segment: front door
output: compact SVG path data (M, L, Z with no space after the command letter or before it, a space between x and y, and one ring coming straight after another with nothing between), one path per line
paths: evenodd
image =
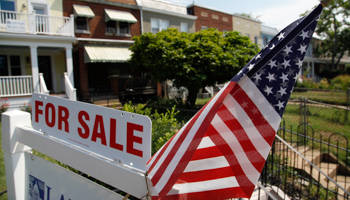
M47 88L49 91L53 91L52 82L51 66L51 57L49 56L38 56L38 59L39 73L43 73L44 78Z
M47 16L45 15L48 15L47 5L43 4L32 4L33 10L36 14L35 20L36 24L36 32L42 33L49 32L49 21Z

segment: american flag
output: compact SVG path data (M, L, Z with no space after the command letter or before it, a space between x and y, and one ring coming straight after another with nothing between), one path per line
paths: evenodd
M288 100L297 79L302 65L302 61L306 53L323 6L319 5L309 15L294 22L279 33L209 102L177 133L147 162L148 176L153 186L151 190L152 199L213 199L246 198L250 197L258 180L268 155Z

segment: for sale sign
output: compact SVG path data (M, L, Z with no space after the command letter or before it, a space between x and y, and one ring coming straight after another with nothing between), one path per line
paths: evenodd
M118 110L94 105L41 94L33 94L32 99L32 125L34 129L93 153L116 161L121 164L141 170L146 172L146 162L150 159L151 153L151 120L146 116L126 112Z

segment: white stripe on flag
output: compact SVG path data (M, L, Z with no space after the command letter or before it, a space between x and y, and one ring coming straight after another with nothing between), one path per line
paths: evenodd
M223 189L226 188L239 187L239 185L235 177L233 175L232 177L228 177L224 178L211 180L207 181L196 182L179 184L175 184L173 188L169 191L168 195L181 194L182 194L207 191Z
M224 156L218 156L220 157L216 157L198 160L192 161L191 160L185 169L184 172L190 172L206 170L221 168L230 166L229 165L229 164Z
M213 126L216 130L230 147L232 151L236 156L237 160L246 176L250 181L251 183L255 183L260 175L260 172L257 171L250 161L246 155L244 150L234 134L232 134L232 132L221 119L217 114L212 121L216 123L212 123Z
M197 120L189 131L185 139L169 164L166 168L160 179L154 187L156 191L161 191L165 186L170 178L173 174L174 171L184 154L187 150L200 126L202 125L203 121L210 111L211 111L212 107L226 88L228 85L227 83L224 88L222 88L218 94L212 99L202 112L200 116L199 116ZM155 168L151 171L150 176L153 177L154 173L156 173L157 172L161 162L159 160ZM167 150L171 151L171 148L176 141L172 141ZM162 161L163 160L168 156L168 153L164 153L162 157Z
M215 145L210 138L211 137L206 136L208 137L203 137L203 138L197 149L199 149L211 147L215 146Z
M255 128L257 127L250 125L252 124L249 117L236 100L230 95L228 95L224 101L224 104L235 118L237 119L246 133L249 139L261 156L266 159L271 147L261 135L257 129ZM250 121L251 123L247 123L247 121Z
M280 116L270 104L253 82L246 76L244 76L238 83L243 90L246 91L251 91L252 94L254 94L254 98L250 98L258 108L259 110L266 120L276 132L278 128L280 123L281 118Z

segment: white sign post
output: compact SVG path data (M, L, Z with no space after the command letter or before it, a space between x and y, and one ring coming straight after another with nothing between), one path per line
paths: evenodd
M8 195L9 199L29 199L29 194L36 195L37 191L45 192L44 200L50 200L50 197L68 197L66 199L77 199L74 192L80 193L85 190L81 188L92 184L91 188L100 188L90 181L76 175L71 179L69 173L73 173L53 164L46 165L44 160L30 155L32 148L118 189L139 198L144 197L148 192L145 174L146 165L151 153L151 122L148 117L93 105L40 94L33 94L32 102L33 110L31 122L29 113L16 110L7 112L2 114L2 144L4 152ZM98 199L108 199L111 192L102 192ZM86 199L97 199L89 194ZM73 182L77 184L63 184L67 182ZM116 194L115 199L119 199Z

